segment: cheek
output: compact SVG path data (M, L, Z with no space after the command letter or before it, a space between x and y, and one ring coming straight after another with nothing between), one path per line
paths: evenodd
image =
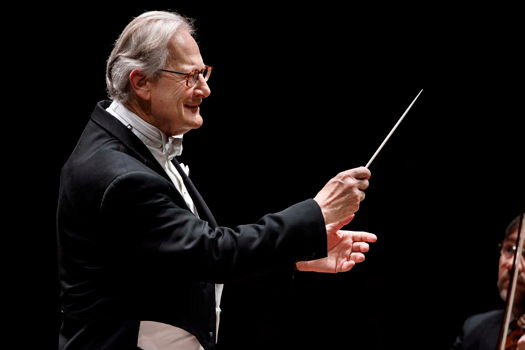
M503 264L500 263L499 265L498 272L498 277L501 278L505 273L507 269L505 268Z
M173 102L181 99L181 96L183 96L185 91L185 85L181 83L175 84L170 81L170 82L159 86L157 90L157 96L165 102Z
M164 105L169 105L171 100L171 95L167 89L157 89L152 95L152 105L158 108Z
M175 108L179 110L183 110L183 109L185 102L191 99L191 93L190 93L185 89L178 89L171 94L172 104Z

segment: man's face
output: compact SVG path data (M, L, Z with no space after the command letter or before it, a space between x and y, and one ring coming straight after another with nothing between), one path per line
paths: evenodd
M185 134L188 130L199 128L203 122L199 106L204 98L208 97L211 92L205 80L200 75L197 84L193 87L187 86L185 75L162 72L159 78L151 82L151 97L149 114L155 119L155 125L168 136ZM165 69L181 72L188 73L196 69L201 69L205 67L197 44L191 35L183 30L176 33L171 40L168 46L170 53Z
M506 301L508 288L511 281L512 276L510 275L513 262L513 254L509 254L512 250L511 247L516 245L517 235L517 231L506 237L502 244L503 246L499 261L498 284L501 298ZM514 305L525 305L525 260L522 256L517 258L518 278Z

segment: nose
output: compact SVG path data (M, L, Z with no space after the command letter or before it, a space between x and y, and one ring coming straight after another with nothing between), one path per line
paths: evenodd
M509 255L511 256L501 256L502 262L501 260L501 264L506 270L511 270L513 265L514 259L514 255ZM516 260L516 264L519 271L521 272L525 272L525 259L522 257L518 257Z
M501 264L506 270L510 270L512 268L513 262L513 258L512 254L511 256L502 255L500 258L501 260Z
M194 93L203 98L207 97L211 94L211 90L209 86L203 76L199 74L197 83L194 88Z

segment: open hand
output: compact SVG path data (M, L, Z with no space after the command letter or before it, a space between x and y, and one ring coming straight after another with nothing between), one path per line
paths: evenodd
M359 231L338 230L336 234L332 236L332 243L329 247L327 257L315 260L307 261L301 261L296 263L296 268L301 271L307 271L329 273L345 272L351 270L355 264L364 261L365 257L364 253L368 252L369 248L369 243L374 243L377 239L376 235L367 232Z

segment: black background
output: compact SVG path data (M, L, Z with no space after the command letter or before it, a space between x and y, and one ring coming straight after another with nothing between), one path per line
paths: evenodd
M197 37L205 63L215 66L209 83L213 94L202 104L203 127L186 135L180 160L191 167L191 176L221 225L230 226L253 222L263 215L315 195L328 180L342 170L365 164L421 88L425 90L371 167L372 177L367 197L348 229L372 231L379 237L364 262L348 273L335 275L298 273L292 286L282 275L250 280L225 287L220 339L222 349L275 348L290 344L288 349L336 348L341 349L448 349L466 316L500 306L496 287L498 243L507 224L524 206L523 133L523 83L519 51L517 12L514 8L375 7L366 8L321 3L286 8L257 2L244 5L180 5L176 3L97 8L88 6L31 8L33 16L20 19L20 26L30 26L31 32L16 42L25 52L19 62L27 68L16 104L18 130L9 136L24 146L11 152L25 170L14 176L23 182L13 201L14 235L23 239L16 246L14 292L23 299L15 306L30 328L18 327L23 342L37 338L42 348L55 349L58 323L58 288L54 218L59 169L71 151L96 102L105 98L104 63L124 25L145 10L175 10L196 20Z

